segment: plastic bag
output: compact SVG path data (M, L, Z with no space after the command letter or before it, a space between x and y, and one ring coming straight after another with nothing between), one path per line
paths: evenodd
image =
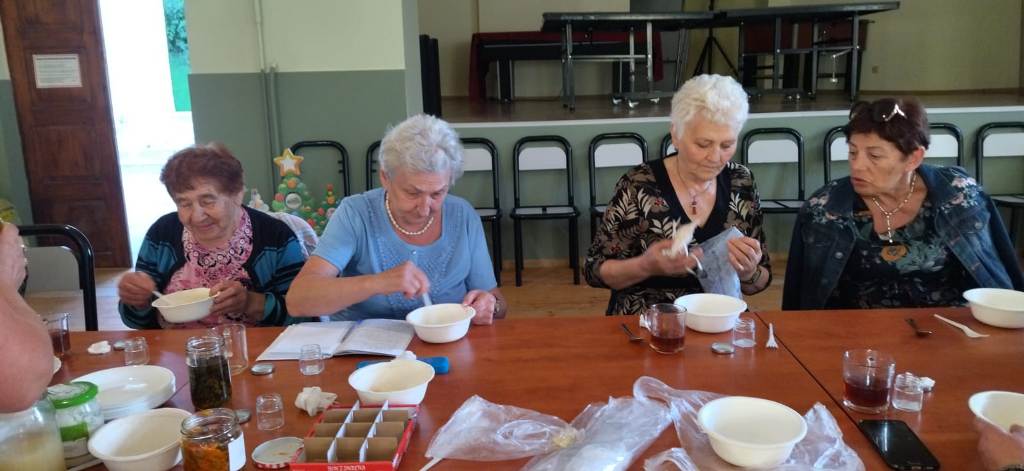
M661 402L628 397L624 398L610 398L607 403L590 404L572 421L572 427L582 431L578 441L563 449L533 459L522 469L531 471L594 470L605 471L624 470L633 462L638 454L646 449L663 431L671 421L669 410Z
M645 461L645 471L683 470L727 470L740 469L721 460L712 450L708 437L701 429L697 419L698 410L705 404L724 395L703 391L674 389L652 377L641 377L634 384L634 397L662 401L670 405L671 414L682 449L674 448L661 453ZM850 471L861 471L866 468L856 452L844 443L841 430L828 409L817 402L804 416L808 429L805 438L796 444L788 460L774 469L788 471L821 470Z
M556 417L517 407L495 404L475 395L465 401L444 426L436 432L426 452L427 457L438 459L446 458L479 461L498 461L518 459L545 453L576 440L577 432L564 421Z

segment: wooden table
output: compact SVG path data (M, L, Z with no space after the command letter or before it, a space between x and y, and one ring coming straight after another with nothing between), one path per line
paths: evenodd
M857 451L869 469L882 469L883 463L844 413L786 349L768 350L762 347L740 349L732 356L713 355L709 347L713 341L728 341L730 333L711 335L688 331L686 349L679 355L660 355L643 343L629 343L619 325L623 320L635 328L636 317L594 317L590 318L556 318L506 319L492 326L472 327L467 338L450 344L430 345L414 339L409 348L421 356L448 356L452 365L450 374L437 376L430 384L408 452L402 462L401 469L417 469L425 463L424 453L433 434L469 396L476 394L492 402L531 409L570 421L589 403L631 395L633 382L642 375L652 376L677 389L697 389L732 395L758 396L778 401L805 413L816 401L826 405L839 423L847 443ZM360 356L329 359L325 372L312 378L300 375L296 361L277 361L275 374L258 378L246 372L234 377L232 407L253 409L258 394L280 392L286 404L284 428L270 432L257 430L255 418L243 426L249 454L257 444L278 436L303 436L314 420L293 406L295 396L305 386L316 386L339 394L338 401L346 405L356 401L356 395L346 382ZM141 334L149 339L152 363L170 367L179 377L179 390L167 405L193 411L188 385L181 380L185 339L198 331L147 331L139 332L74 332L71 356L56 380L64 381L95 370L119 365L123 359L119 351L103 357L85 357L84 349L90 341ZM525 460L490 463L445 460L434 469L519 469ZM248 329L250 359L255 359L282 329L278 328ZM641 469L643 459L680 444L671 425L631 468Z
M941 463L942 469L959 470L982 469L977 452L977 434L972 425L974 417L967 405L968 398L975 393L988 390L1024 391L1024 330L1001 329L980 324L965 308L945 309L904 309L861 311L835 311L811 313L785 312L761 312L757 314L763 321L773 323L778 340L791 352L839 404L843 400L842 353L849 349L872 348L894 355L897 373L908 371L935 379L936 386L933 392L926 394L922 412L909 413L892 409L883 414L869 415L843 409L851 419L890 418L906 421ZM969 339L960 331L932 317L933 312L969 326L980 332L990 334L989 338ZM904 320L913 317L922 329L935 332L927 337L919 338Z

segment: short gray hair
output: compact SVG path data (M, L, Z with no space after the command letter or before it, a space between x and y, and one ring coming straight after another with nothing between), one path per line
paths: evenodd
M748 118L749 106L746 93L740 84L731 77L714 74L705 74L691 78L673 95L670 118L677 137L682 135L685 125L698 113L705 118L715 123L729 126L738 134Z
M450 170L450 184L454 184L463 172L463 150L458 135L447 122L432 116L420 114L408 118L387 132L382 141L378 159L380 171L390 176L399 169L420 173L439 173Z

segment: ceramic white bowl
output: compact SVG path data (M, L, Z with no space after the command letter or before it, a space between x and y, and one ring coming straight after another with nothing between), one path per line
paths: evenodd
M743 300L721 294L697 293L678 297L673 303L685 308L687 312L686 317L686 327L700 332L711 333L719 333L728 331L733 328L740 313L746 310L747 305Z
M1004 391L987 391L974 394L968 399L968 406L975 415L1001 428L1008 432L1011 425L1016 424L1024 426L1024 394Z
M452 303L447 303L421 307L409 313L405 320L413 325L417 335L421 340L431 343L444 343L458 340L467 334L472 319L476 312L474 308Z
M963 296L968 302L972 314L978 321L992 326L1006 328L1024 328L1024 292L1006 289L992 288L976 288L964 292Z
M712 448L719 457L731 464L743 467L770 467L778 465L787 460L796 443L803 439L807 431L807 426L802 416L791 408L776 402L759 398L736 396L731 396L707 402L698 412L698 421L703 430L708 434Z
M351 387L356 390L361 404L366 405L379 405L386 401L394 405L416 405L423 401L429 382L434 378L435 374L433 367L421 361L404 359L396 359L391 361L373 364L356 370L349 376L348 381Z
M159 310L167 321L173 323L181 323L195 321L206 317L211 310L213 299L208 288L194 288L164 295L153 301L151 305Z
M165 408L152 410L118 419L108 423L100 428L89 438L88 445L89 453L101 460L110 471L163 471L174 467L181 459L180 443L181 431L181 424L191 413L182 409Z

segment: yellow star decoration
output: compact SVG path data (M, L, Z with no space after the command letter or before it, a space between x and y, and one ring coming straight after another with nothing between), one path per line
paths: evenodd
M285 149L281 155L273 159L274 163L279 166L280 172L280 176L284 177L290 172L297 176L301 175L300 164L305 159L301 156L293 154L290 149Z

